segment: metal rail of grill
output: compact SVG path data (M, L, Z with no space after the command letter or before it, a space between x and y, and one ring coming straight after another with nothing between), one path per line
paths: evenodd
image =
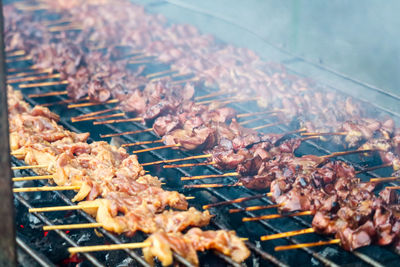
M259 246L258 242L254 243L248 242L249 247L256 255L273 264L280 266L288 266L284 263L278 257L269 253ZM338 266L339 264L318 252L316 248L303 248L302 250L310 257L316 259L324 265L333 266ZM124 132L124 128L130 128L132 131L132 125L137 129L145 129L144 125L137 123L130 123L129 126L125 125L118 127L111 125L103 125L97 127L101 133L112 132L119 133ZM348 253L340 249L334 249L343 253L350 254L366 264L374 266L382 266L382 263L359 251ZM196 193L206 192L213 196L218 201L224 201L233 199L233 197L229 197L217 189L207 188L200 190L196 190ZM67 128L77 132L81 132L88 127L90 123L79 124L73 125L68 121L69 117L61 115L61 123ZM257 221L266 230L262 233L277 233L286 230L276 226L272 223L267 221ZM140 136L120 136L125 140L129 142L143 141L143 138L158 138L154 133L147 133ZM254 195L254 191L244 188L229 188L235 194L229 193L229 196L238 195ZM146 153L154 160L161 160L170 159L170 157L166 157L164 152L158 151L151 151ZM307 141L307 144L315 150L323 154L329 154L331 151L312 141ZM143 266L147 266L142 257L138 254L130 250L126 250L127 255L135 260ZM294 217L286 220L294 221L298 225L310 227L309 221L300 217ZM103 229L99 230L115 243L123 243L122 238L109 233ZM94 256L88 253L83 254L94 266L104 266ZM68 242L72 247L78 245L72 240L62 231L56 231L59 236ZM79 108L74 110L74 113L84 114L90 112L95 111L95 108ZM65 194L58 192L52 192L69 205L73 204ZM238 104L232 104L238 111L247 112L252 112L256 111ZM43 214L34 214L44 223L51 226L52 222ZM176 171L181 175L188 176L194 175L192 171L188 171L180 167ZM223 173L212 166L201 167L208 172L218 174ZM25 200L20 195L16 194L16 199L28 208L32 205ZM191 156L192 154L181 151L174 151L174 156ZM76 211L90 222L95 220L82 211ZM221 228L225 228L224 224L217 220L213 221L214 227ZM301 243L297 237L285 238L292 243ZM40 104L40 100L27 99L33 105ZM176 255L179 262L185 265L190 265L183 259ZM60 87L40 89L40 92L51 91ZM292 130L284 126L278 126L275 128L285 131ZM268 199L263 197L260 201L269 204L273 203ZM258 216L254 213L248 211L244 213L250 217ZM362 166L353 161L351 163L357 168L362 169ZM380 176L374 172L368 172L369 176L378 177ZM223 257L229 265L237 265L230 260ZM289 66L299 58L293 58L293 60L287 62ZM371 89L369 86L360 82L362 86L369 90ZM65 100L65 98L58 96L51 99ZM236 203L231 205L239 209L242 206ZM223 180L233 182L233 178L226 178ZM389 112L399 118L400 115L394 112ZM327 72L328 70L320 67L320 71ZM378 106L384 113L389 111ZM265 122L273 122L266 117ZM206 94L208 92L206 88L202 88ZM151 147L146 145L140 145L145 148ZM103 105L103 107L111 107L111 105ZM388 96L393 97L389 92ZM149 158L144 155L139 156ZM203 181L198 181L198 183L203 183ZM342 157L342 160L348 161ZM319 238L322 236L315 235ZM332 89L338 90L336 87ZM17 164L22 164L18 161ZM30 172L31 176L34 173ZM139 162L146 162L142 160Z

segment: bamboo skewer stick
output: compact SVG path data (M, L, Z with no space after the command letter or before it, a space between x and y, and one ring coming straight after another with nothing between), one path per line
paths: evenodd
M91 117L106 113L113 111L115 111L119 110L119 107L118 106L116 107L111 108L98 111L88 113L71 118L71 120L74 119L78 119L86 117Z
M99 121L93 122L94 125L98 125L111 124L116 123L133 122L141 121L144 119L139 117L138 117L136 118L132 118L120 119L116 119L103 121Z
M175 168L190 167L201 166L214 165L217 163L215 162L201 162L199 163L195 163L179 164L169 165L165 165L162 167L167 169L170 168Z
M358 174L371 171L382 168L390 167L394 165L391 163L387 163L385 164L384 164L372 167L366 168L362 169L364 170L356 171L355 174Z
M180 147L182 145L178 144L174 144L172 145L167 145L161 146L150 148L140 150L132 151L132 153L136 154L141 153L157 150L163 149L176 147Z
M259 117L257 118L251 119L249 120L241 121L240 120L239 125L243 125L242 126L253 122L265 119L266 118Z
M41 187L34 187L18 188L14 188L13 191L14 193L21 192L36 192L49 191L53 191L72 190L79 190L80 188L80 186L45 186Z
M164 164L176 162L181 161L191 160L198 159L207 158L212 157L212 154L203 154L205 155L191 156L184 158L182 158L166 160L162 160L153 162L143 163L140 165L145 166L160 164Z
M36 98L52 96L66 95L69 93L65 90L63 91L56 91L44 93L36 94L29 94L28 97L31 98Z
M10 84L24 82L32 81L43 80L49 79L60 78L61 74L57 73L53 74L50 74L46 76L35 76L19 78L15 79L11 79L7 80L7 83Z
M277 208L283 205L281 204L273 204L271 205L266 205L256 206L244 207L246 208L231 209L230 208L229 213L235 213L247 211L251 211L262 210L266 209Z
M340 244L340 239L331 239L333 240L325 241L320 241L311 243L293 244L295 245L279 246L275 247L275 251L279 251L295 249L302 248L311 247L328 245L335 244Z
M45 74L47 75L52 73L53 71L53 69L51 68L48 68L44 69L32 69L32 71L26 72L21 72L7 75L7 79L12 79L20 77L25 77L25 76L29 77L35 75L41 75ZM10 71L9 69L8 71Z
M311 211L301 211L303 212L299 212L288 214L273 214L261 216L255 217L246 217L241 220L244 222L254 221L261 220L265 220L283 218L289 217L302 216L311 215L314 213Z
M41 104L41 106L46 107L52 106L55 105L62 105L72 103L75 101L72 99L66 99L64 100L54 102ZM85 101L89 100L89 97L86 97L79 100L80 101Z
M10 58L5 60L6 63L18 62L23 61L27 61L32 59L32 56L28 55L27 55L20 57Z
M58 230L68 230L77 229L96 228L101 227L104 225L101 223L81 223L79 224L73 224L59 225L43 226L43 230L45 231Z
M205 95L197 97L194 98L195 101L197 101L213 97L218 96L229 94L229 91L217 91L219 92L212 93Z
M135 131L131 131L119 133L115 133L111 134L100 135L101 138L112 137L124 135L135 134L147 132L153 131L153 128L148 128L150 129L139 130Z
M36 212L47 212L62 211L79 210L83 209L87 209L98 208L98 205L72 205L70 206L59 206L51 207L33 208L29 209L30 214L31 213Z
M239 182L240 183L228 184L202 184L188 185L184 185L184 188L216 188L227 187L231 187L242 186L243 184Z
M169 69L170 70L161 71L153 73L146 75L146 78L150 79L155 77L163 75L163 76L167 74L169 75L174 73L178 72L177 70L173 70Z
M23 50L17 50L13 51L6 51L6 56L8 57L21 56L25 55L25 51Z
M65 81L61 81L43 82L37 83L23 84L19 84L19 88L23 89L28 88L42 87L58 85L67 85L69 83L66 79Z
M85 117L77 119L73 118L71 118L71 122L76 122L89 121L103 119L117 117L121 117L127 115L123 112L119 113L104 115L89 117Z
M327 136L342 135L346 135L349 133L345 132L328 132L322 133L312 132L308 132L306 133L301 133L302 136Z
M268 235L261 236L261 241L266 241L270 240L277 239L294 236L301 235L309 233L313 233L316 231L312 228L307 228L305 229L304 229L292 231L281 233L276 234Z
M280 121L280 122L269 123L267 124L251 128L254 130L258 130L266 128L275 126L280 125L287 123L288 122L284 122Z
M112 104L117 103L120 101L117 99L113 99L103 102L93 102L83 103L68 105L68 109L76 108L81 107L95 106L97 105Z
M370 182L375 183L386 182L395 181L400 179L400 176L395 176L391 177L387 177L373 178L370 179Z
M75 24L71 23L72 24L57 26L53 26L48 29L48 31L52 33L57 32L72 30L83 30L83 26L79 24Z
M12 68L6 70L9 72L25 72L31 70L37 70L40 68L37 66L33 65L28 67L22 68Z
M15 166L10 169L15 170L22 170L27 169L42 168L48 168L48 165L28 165L26 166Z
M328 158L340 156L354 154L362 153L366 153L379 151L381 150L375 149L365 149L361 150L356 150L348 151L338 152L334 152L328 155L321 156L321 158Z
M53 179L53 175L41 175L39 176L32 176L20 177L16 177L12 178L12 181L16 182L19 181L29 181L34 180L49 179Z
M271 193L263 193L265 194L261 194L253 196L247 197L243 197L227 201L225 201L214 203L209 204L202 207L204 209L208 209L214 207L225 205L227 205L235 203L239 203L252 200L261 198L266 197L268 197L272 195Z
M238 114L237 117L238 118L242 118L255 116L267 114L276 113L282 112L284 110L267 110L269 111L254 112Z
M71 18L60 18L62 19L54 20L50 21L42 22L43 25L48 27L53 26L58 24L71 23Z
M151 246L151 242L141 242L139 243L132 243L120 244L104 245L86 246L78 247L74 247L68 248L69 253L73 254L80 253L90 252L101 251L120 250L129 249L134 249L147 247Z
M213 178L219 178L233 176L237 176L240 174L236 172L232 172L230 173L219 174L203 175L197 176L181 177L181 181L194 180L204 179Z
M128 147L133 146L144 145L148 144L161 143L163 142L163 139L159 139L161 140L149 141L143 141L134 143L130 143L121 145L121 147Z
M386 189L396 190L400 189L400 186L390 186L385 188L388 188Z
M171 82L171 84L175 84L173 85L184 83L191 82L195 82L200 80L199 78L195 77L192 78L183 80L179 80Z
M129 61L128 64L132 64L132 65L136 64L134 65L139 64L147 64L153 62L150 60L139 60L137 61Z

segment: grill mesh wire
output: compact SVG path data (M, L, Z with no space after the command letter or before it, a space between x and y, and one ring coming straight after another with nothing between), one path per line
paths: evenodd
M274 241L274 242L252 243L248 243L254 256L246 263L256 265L259 258L283 267L287 263L291 265L295 263L301 264L313 259L317 260L316 264L334 266L346 263L356 263L363 265L381 266L396 260L398 256L389 249L373 246L354 252L346 252L337 247L304 249L303 252L295 251L275 253L271 253L273 247L277 244L287 243L285 241ZM240 228L239 233L247 231L252 240L256 240L257 235L275 233L310 226L310 220L301 217L286 219L282 219L278 222L268 221L262 221L248 224L248 226L241 225L239 216L232 216L232 220L217 216L212 226L214 228L230 228L235 229ZM62 122L68 129L80 132L91 130L92 135L97 139L97 133L105 133L122 132L126 130L145 129L143 125L135 123L99 126L94 129L90 122L72 124L68 121L70 117L98 110L96 107L67 110L61 107L56 107L56 112L62 116ZM196 196L196 201L203 204L220 201L233 199L239 196L251 195L255 193L245 188L213 189L209 188L189 192ZM180 188L181 184L176 182L178 177L221 172L210 166L191 169L163 170L157 167L152 167L150 172L167 178L167 184L171 189ZM188 156L186 152L168 150L170 151L153 151L139 156L140 162L144 162ZM302 153L325 154L331 153L331 151L310 141ZM121 137L128 142L134 142L146 140L154 140L158 137L151 133ZM291 243L310 242L316 240L324 239L324 237L310 234L306 239L300 237L286 238ZM32 105L65 99L61 97L51 97L44 99L27 99ZM128 240L123 237L117 237L103 230L99 230L114 243L122 243ZM146 265L140 255L131 251L126 251L126 256L133 258L140 264ZM35 92L44 92L62 89L62 87L23 90L25 94ZM59 192L53 192L61 201L68 205L72 204L67 196ZM103 266L92 254L84 253L88 260L95 266ZM74 247L77 244L61 231L55 232ZM255 111L238 104L232 105L241 113ZM28 208L32 205L19 195L15 198L24 206ZM326 69L316 67L313 72L318 74L331 75ZM39 219L46 224L52 224L45 214L38 214ZM300 59L287 60L287 65L295 68ZM273 131L289 131L285 126L267 129ZM357 158L349 156L352 160L353 165L361 169L361 165L357 163ZM89 221L95 221L81 211L75 211ZM220 213L226 212L226 208L218 208L212 211ZM392 112L377 105L383 111L388 111L393 115L400 117L396 112ZM383 176L369 171L368 176L378 177ZM269 200L265 198L256 202L271 204ZM250 217L258 215L253 212L245 212L246 216ZM366 91L371 90L369 86L361 84ZM149 69L149 73L157 71L157 67ZM233 182L232 178L226 178L222 181ZM225 259L227 264L233 264L229 259ZM253 227L257 230L251 232L248 228ZM185 264L184 260L178 257L179 262ZM112 106L101 106L101 110ZM231 206L239 208L239 203ZM264 123L272 122L265 118ZM144 144L143 148L151 147ZM204 94L209 92L204 89ZM306 73L312 77L312 73ZM264 210L263 214L269 212Z

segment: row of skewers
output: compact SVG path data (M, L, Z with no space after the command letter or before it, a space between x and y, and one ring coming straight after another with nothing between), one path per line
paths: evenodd
M349 127L352 131L355 126L360 127L358 129L363 126L364 126L364 129L360 130L359 131L359 132L355 134L353 130L352 135L349 136L358 138L357 140L358 140L362 139L358 137L362 137L365 140L364 138L369 136L369 140L370 142L365 145L364 144L364 149L368 144L369 148L377 149L375 148L379 147L379 151L383 144L387 148L385 152L386 152L391 156L397 154L393 152L393 149L397 147L395 142L394 144L392 139L396 140L396 138L394 138L390 137L394 130L392 123L390 120L382 124L378 122L374 121L367 121L371 123L370 124L366 124L367 120L363 120L364 124L360 126L354 123L348 123L348 125L353 126L353 128ZM207 148L208 143L204 144L204 143L205 142L201 143L200 149L198 147L200 146L193 146L192 142L182 142L189 145L186 146L188 147L183 147L187 149L189 148L190 149L194 147L194 150L199 149L197 150L204 150L204 147ZM296 162L293 166L299 166L299 165L296 161L296 159L290 158L290 156L287 157L291 159L289 160L285 159L287 160L278 161L278 163L275 162L274 164L281 164L289 167L292 159L295 163ZM231 160L229 161L223 161L219 160L219 164L222 166L227 165L227 162L232 164L229 166L234 166L238 164ZM259 187L262 188L268 188L271 181L268 181L268 179L270 180L274 178L269 177L268 176L267 182L264 182L264 185ZM313 165L314 164L318 165L320 164L318 160L314 159L315 160L310 160L309 162L305 163L305 165L309 164ZM380 135L381 133L384 138L377 139L373 139L370 137L375 136L376 136L375 132L376 132ZM244 147L238 147L240 148L231 149L232 152L236 152L236 154L242 155L240 154L242 153L238 153L236 151ZM389 131L385 132L382 133L382 128L384 128L388 125ZM181 146L181 142L177 142L176 141L176 137L173 137L173 141L177 143L173 144ZM161 118L165 120L167 119L174 120L173 116L168 117L170 118L160 117ZM219 144L221 143L221 139L217 139L217 141L213 144ZM259 169L260 168L255 168L250 170L252 172L258 171ZM135 101L139 98L137 97L132 99L131 103L135 103ZM363 131L365 128L369 130L369 131L366 135ZM262 140L264 141L260 141L260 143L267 143L270 141L266 141ZM169 126L170 125L170 121L165 121L168 123L164 123ZM162 127L157 128L153 125L152 129L158 129ZM212 155L210 157L214 156L219 154L217 154L208 153ZM211 162L216 165L216 161L212 160ZM201 122L201 126L208 123ZM187 139L182 138L178 140L180 141L185 140ZM148 110L149 106L145 106L147 107L143 110ZM389 160L388 160L388 164L394 162ZM272 168L270 164L267 169L265 170L269 170L268 168ZM298 174L295 174L294 177L296 177L295 180L296 180ZM345 138L346 142L350 138ZM193 137L192 139L189 139L189 141L193 141ZM302 209L305 207L300 207L302 208L296 208L298 209ZM371 132L371 128L376 130L372 131ZM250 144L252 145L257 142L254 142ZM227 152L226 151L226 150L222 150L222 152ZM292 192L294 194L299 194L299 192L294 193ZM343 135L347 135L345 131ZM228 146L232 146L232 144L228 144ZM304 192L300 192L300 194L304 194ZM371 136L370 132L374 133ZM285 155L281 158L285 158L286 155ZM393 165L397 166L395 161L394 160L395 164ZM368 125L369 127L365 127L365 125ZM135 112L139 114L141 113L139 112ZM329 170L329 167L325 168ZM305 184L303 183L305 182L297 182ZM179 138L181 135L178 134ZM227 140L232 142L232 140ZM269 162L267 162L271 164L273 163ZM193 127L191 130L192 130L193 133ZM321 136L319 135L314 135L317 136ZM221 155L226 156L227 155L224 155L223 154ZM381 127L384 125L385 127ZM247 164L251 164L253 163L249 163ZM164 126L165 128L165 125L161 125ZM154 91L154 89L151 90ZM146 101L148 101L147 98ZM274 175L276 175L275 172ZM250 162L252 161L247 161ZM284 203L286 202L281 202Z
M142 247L146 259L152 264L154 255L165 265L172 265L172 251L179 254L195 265L199 264L195 251L213 249L231 257L236 261L240 262L246 259L250 253L242 241L231 231L203 231L198 228L207 225L212 217L208 211L201 212L193 208L188 208L187 197L174 191L167 191L163 189L160 181L157 177L146 174L135 155L128 155L123 148L116 148L104 142L85 143L89 134L77 134L69 131L57 124L58 116L45 108L38 106L31 109L27 103L23 101L20 93L9 88L8 97L10 129L11 154L23 160L40 175L35 177L16 177L13 181L21 181L37 179L49 179L57 185L34 188L16 188L13 192L26 192L52 190L74 190L78 191L73 200L80 202L75 206L32 209L31 212L76 209L82 209L95 217L98 223L91 227L101 227L118 234L134 235L138 230L152 235L137 247ZM189 227L194 227L185 234L180 233ZM70 252L84 251L89 248L75 249Z

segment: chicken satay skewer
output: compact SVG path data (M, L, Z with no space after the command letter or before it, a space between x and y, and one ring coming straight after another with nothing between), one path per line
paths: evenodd
M71 118L71 120L84 118L87 117L91 117L99 115L110 112L114 111L118 111L119 109L119 107L115 107L111 108L98 111L88 113L74 117Z
M12 51L6 51L6 56L8 57L21 56L25 55L26 52L23 50L16 50Z
M78 186L43 186L41 187L35 187L17 188L13 188L13 192L15 193L26 192L34 192L53 191L57 191L78 190L82 187Z
M217 163L213 161L209 162L203 162L195 163L179 164L169 165L165 165L162 167L167 169L170 168L177 168L190 167L201 166L216 165Z
M20 177L16 177L12 178L12 181L16 182L19 181L29 181L36 180L49 179L53 179L53 175L41 175L39 176L34 176Z
M116 133L110 134L100 135L101 138L114 137L124 135L137 134L142 133L149 132L153 131L153 128L148 128L148 129L133 131L124 132L120 133Z
M49 74L50 74L54 71L53 70L52 68L48 68L44 69L32 69L32 71L28 72L21 72L7 75L7 79L12 79L22 77L32 77L36 75Z
M93 125L99 125L110 124L119 123L130 122L134 122L143 121L143 118L139 117L135 118L131 118L121 119L117 119L102 121L97 121L93 122Z
M23 61L27 61L32 59L32 56L28 55L26 55L24 56L12 58L9 58L4 61L7 63L11 63Z
M161 164L164 164L177 162L181 161L192 160L197 159L208 158L212 157L212 154L203 154L205 155L191 156L184 158L182 158L166 160L155 161L153 162L143 163L140 165L145 166Z
M229 209L229 213L235 213L249 211L263 210L266 209L276 208L280 207L284 205L284 203L279 204L263 205L256 206L252 206L243 208L233 209Z
M275 219L282 218L290 217L301 216L313 215L313 212L311 211L302 211L300 212L293 213L287 214L272 214L255 217L245 217L241 220L244 222L254 221L263 220Z
M68 105L68 109L70 109L80 107L84 107L100 105L111 104L117 103L120 101L117 99L113 99L103 102L92 102L84 103L74 104Z

